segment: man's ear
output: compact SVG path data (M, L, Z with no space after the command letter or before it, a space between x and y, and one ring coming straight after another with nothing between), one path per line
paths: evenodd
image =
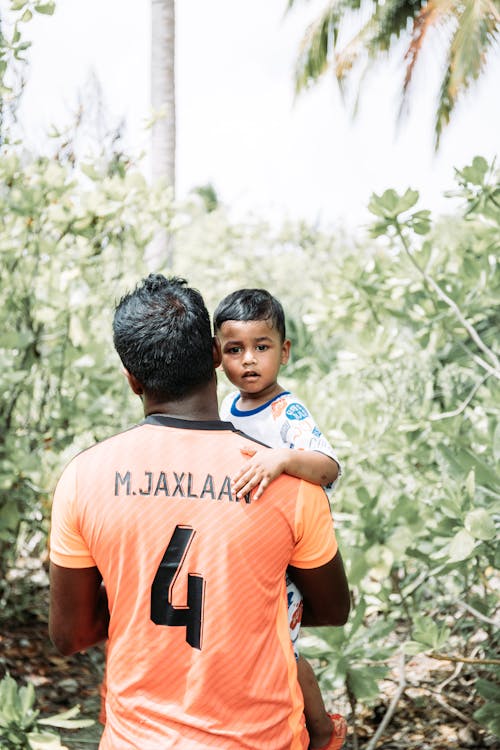
M128 381L130 387L134 393L139 396L143 396L144 390L142 384L138 381L139 380L124 367L123 372Z
M213 351L213 355L214 367L217 368L221 365L222 360L221 343L215 335L212 340Z
M290 355L291 346L291 342L289 339L285 339L285 340L282 345L281 350L281 358L280 363L285 366L288 362Z

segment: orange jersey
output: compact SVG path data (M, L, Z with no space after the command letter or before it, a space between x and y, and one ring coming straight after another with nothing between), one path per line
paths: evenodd
M106 725L100 745L101 750L166 750L173 747L182 750L303 750L309 745L303 717L303 705L288 628L284 573L289 564L301 568L317 568L334 558L337 548L327 497L321 488L285 475L273 482L257 503L249 496L239 501L231 494L230 477L242 464L241 450L250 440L222 421L197 422L152 415L139 425L81 453L66 467L54 494L50 559L57 565L70 568L98 567L106 586L110 613L106 674Z

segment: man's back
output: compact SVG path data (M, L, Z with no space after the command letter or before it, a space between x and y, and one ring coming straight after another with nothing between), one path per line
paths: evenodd
M263 750L297 750L307 747L307 736L303 726L301 698L287 624L284 573L289 562L298 568L314 568L331 561L337 549L323 490L285 476L274 482L258 502L238 501L231 496L229 475L241 465L241 448L249 443L225 423L185 421L153 414L145 423L114 437L79 455L67 468L57 488L54 505L51 559L57 566L98 568L106 585L110 614L107 666L107 723L100 748L120 748L200 750L204 748Z

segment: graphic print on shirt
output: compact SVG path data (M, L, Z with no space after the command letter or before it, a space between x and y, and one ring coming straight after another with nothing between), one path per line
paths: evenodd
M321 442L319 439L322 435L311 417L309 413L303 405L297 402L294 402L287 405L280 431L281 440L291 448L295 447L298 442L300 446L306 441L308 441L308 449L311 450L319 449Z
M186 641L194 648L201 650L204 600L205 596L205 581L201 575L188 573L187 606L175 607L172 603L172 593L190 546L196 533L190 526L177 525L168 544L156 573L151 589L151 620L158 625L180 627L186 627Z

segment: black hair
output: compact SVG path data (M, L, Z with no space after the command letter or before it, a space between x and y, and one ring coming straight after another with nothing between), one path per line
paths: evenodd
M188 287L185 279L175 277L167 278L160 274L150 274L136 288L121 299L116 308L113 323L113 338L115 347L125 368L138 380L147 394L166 399L183 397L200 386L209 382L214 375L213 346L209 315L201 295L197 290Z
M214 327L215 331L219 330L223 323L230 320L239 321L248 321L261 320L270 321L279 334L282 342L286 339L285 317L282 304L265 289L240 289L226 296L218 305L214 314Z

